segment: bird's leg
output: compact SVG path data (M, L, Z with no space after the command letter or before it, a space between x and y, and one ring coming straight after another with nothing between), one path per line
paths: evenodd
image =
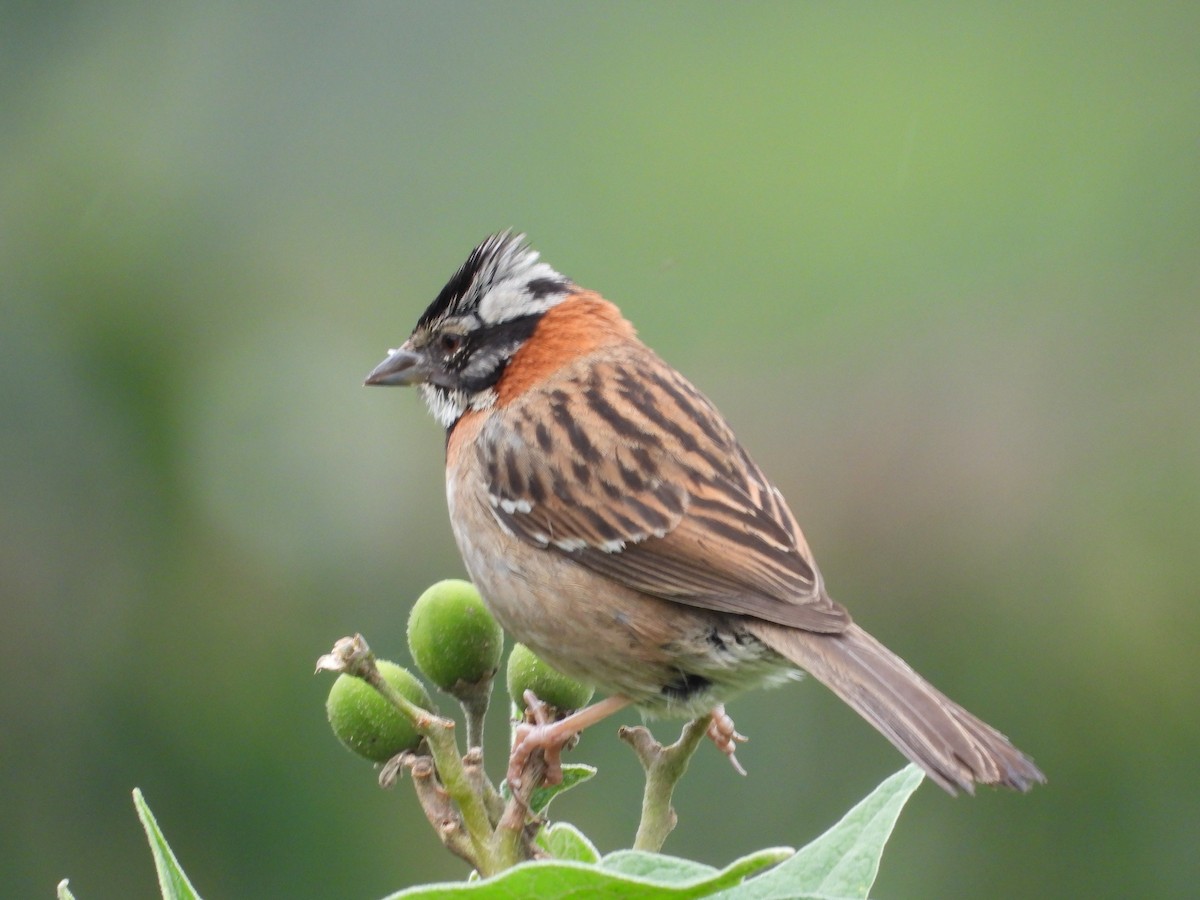
M732 718L727 714L723 705L718 705L711 711L711 721L707 731L707 736L729 759L735 770L744 777L747 773L735 757L736 743L746 742L748 738L736 731Z
M526 691L524 700L534 719L534 723L523 723L516 726L507 779L511 791L515 792L530 756L539 749L543 752L546 764L544 783L552 785L562 781L561 751L572 738L584 729L597 723L628 705L630 700L622 696L612 696L557 721L552 720L546 706L530 691Z

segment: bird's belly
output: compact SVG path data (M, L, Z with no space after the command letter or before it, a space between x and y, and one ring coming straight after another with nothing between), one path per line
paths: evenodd
M448 492L456 540L471 577L503 629L556 669L606 693L626 695L647 713L680 716L699 715L744 690L786 680L795 670L745 629L741 617L713 612L639 593L595 572L557 550L536 548L503 531L482 503L470 510L456 509L453 488Z

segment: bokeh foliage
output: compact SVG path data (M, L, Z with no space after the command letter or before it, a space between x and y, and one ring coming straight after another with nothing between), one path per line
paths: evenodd
M523 228L555 266L620 303L648 340L717 401L800 515L835 598L954 697L1009 733L1043 765L1051 784L1023 798L994 794L953 802L926 787L901 820L877 887L880 896L1183 896L1196 886L1200 512L1200 7L1187 3L845 4L234 4L8 3L0 13L0 616L0 803L0 894L45 897L65 874L80 898L151 896L153 875L127 796L140 784L206 896L380 896L400 886L464 873L436 851L411 798L384 795L327 731L312 660L338 636L361 629L381 654L401 657L408 606L429 582L462 573L444 517L438 431L413 395L358 387L480 237L503 226ZM698 759L677 794L682 824L665 849L719 866L758 847L806 842L901 761L891 748L818 687L805 684L735 703L750 779L736 779L716 753ZM601 728L576 751L601 773L560 809L608 850L628 845L637 816L638 763Z

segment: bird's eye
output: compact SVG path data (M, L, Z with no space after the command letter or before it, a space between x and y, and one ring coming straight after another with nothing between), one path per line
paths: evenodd
M443 333L439 338L439 345L444 354L448 356L453 354L461 348L464 342L463 335L455 333Z

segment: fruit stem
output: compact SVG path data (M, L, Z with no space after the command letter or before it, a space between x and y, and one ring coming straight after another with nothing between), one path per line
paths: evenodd
M374 656L361 635L338 640L331 653L318 660L318 670L342 671L364 680L411 722L416 730L425 737L443 785L460 814L470 842L472 861L481 875L487 877L513 864L500 862L494 844L494 833L483 798L475 790L465 770L455 737L455 722L438 716L414 704L393 688L379 673Z
M489 707L494 677L494 673L474 684L459 681L451 692L459 702L465 717L468 750L482 746L485 716Z

